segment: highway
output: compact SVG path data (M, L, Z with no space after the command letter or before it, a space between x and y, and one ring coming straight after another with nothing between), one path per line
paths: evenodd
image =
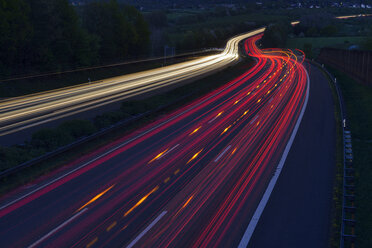
M0 200L0 242L3 247L238 247L244 247L249 241L250 236L281 171L307 105L310 83L299 51L273 49L260 51L255 43L262 36L251 33L232 42L249 37L244 44L246 52L257 60L255 66L239 77L201 98L166 116L161 117L153 123L100 149L85 157L66 165L63 170L5 197ZM32 99L7 103L8 108L13 108L16 117L17 105L33 109ZM237 56L234 44L234 49L223 54L232 60ZM222 64L228 61L219 59Z
M222 69L235 62L239 59L238 48L239 42L258 33L263 32L263 28L241 35L237 36L229 40L223 52L219 54L203 57L198 59L156 69L112 78L88 84L45 92L37 94L9 99L4 100L0 102L0 137L17 132L55 120L94 109L98 107L123 100L134 96L182 82L186 80L198 77Z

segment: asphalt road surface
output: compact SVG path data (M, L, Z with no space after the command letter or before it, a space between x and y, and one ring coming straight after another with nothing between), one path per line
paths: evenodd
M275 50L261 51L254 44L261 36L254 36L245 42L246 51L257 60L257 64L247 72L224 86L143 128L67 166L65 170L7 196L0 201L0 242L3 247L236 247L243 241L257 211L276 177L295 136L306 108L311 84L302 62L303 57L290 51Z
M0 101L0 140L6 139L6 135L19 132L45 123L53 121L83 112L92 111L97 108L165 87L169 87L184 81L222 69L228 65L237 61L239 57L239 48L238 44L243 40L264 31L264 27L232 38L228 41L224 51L219 54L204 57L194 60L151 70L107 79L98 82L44 92L36 94L13 98Z
M318 68L308 64L311 83L308 106L292 148L288 156L285 166L258 225L250 243L250 247L264 248L269 247L298 248L329 247L330 215L332 203L332 193L335 171L335 154L336 136L334 113L334 105L328 81Z

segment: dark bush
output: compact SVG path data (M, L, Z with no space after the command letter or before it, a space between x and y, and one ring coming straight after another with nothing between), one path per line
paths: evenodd
M70 120L61 124L58 128L59 129L67 133L76 139L85 136L89 135L95 132L97 130L96 129L92 122L88 120Z
M130 115L134 115L146 112L147 111L152 108L152 104L150 102L146 101L126 101L125 103L124 101L121 107L121 111L126 114Z
M280 23L269 25L264 32L264 34L262 38L262 44L264 48L276 48L285 47L287 40L288 35L291 30L291 26L287 23L283 22L284 23Z
M32 135L31 144L33 147L38 148L43 148L47 151L51 151L61 146L65 145L74 141L74 138L66 131L62 129L52 129L47 128L39 130Z
M118 111L114 111L116 112L110 112L99 115L94 118L94 125L99 129L105 128L117 123L118 122L125 119L126 118L127 118L131 115Z

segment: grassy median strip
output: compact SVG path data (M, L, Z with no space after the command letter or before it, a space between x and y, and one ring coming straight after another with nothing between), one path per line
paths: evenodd
M160 93L140 100L127 101L123 103L121 109L103 114L96 117L93 121L87 120L80 120L68 121L57 127L52 129L43 129L35 133L31 141L27 142L24 146L0 147L0 172L48 152L52 151L61 146L66 145L78 138L110 126L126 118L140 114L148 111L152 113L119 129L116 129L96 139L94 139L63 153L29 168L23 170L4 178L0 182L0 194L3 194L18 186L28 183L45 174L63 166L74 160L90 153L131 132L140 127L150 123L160 116L178 108L219 87L247 71L254 63L250 60L244 60L224 70L191 83L179 87L164 93ZM158 111L159 107L164 105L168 106L164 109Z
M370 212L372 208L372 179L372 128L372 87L358 83L350 77L340 71L333 68L329 68L329 71L336 77L341 89L345 103L347 115L352 136L353 150L354 159L353 162L356 171L355 175L356 179L356 186L355 190L356 200L356 237L356 247L371 247L372 241L372 216Z

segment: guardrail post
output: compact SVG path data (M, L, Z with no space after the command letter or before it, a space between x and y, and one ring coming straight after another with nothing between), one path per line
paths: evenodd
M333 82L335 86L339 101L341 119L342 121L341 127L342 131L343 149L343 187L342 214L342 218L340 236L340 248L350 247L354 247L356 238L355 231L355 227L356 223L355 216L356 209L355 204L355 196L354 192L355 188L354 183L355 180L354 175L353 160L352 145L351 132L347 128L347 119L345 111L344 104L342 96L341 91L337 82L337 78L333 77L324 66L324 64L320 64L316 62L312 62L323 69L327 73L329 77Z

